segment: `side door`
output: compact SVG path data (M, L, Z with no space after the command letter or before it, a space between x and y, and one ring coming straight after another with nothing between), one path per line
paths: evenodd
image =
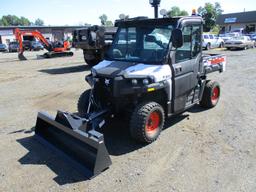
M217 43L216 39L217 40L214 36L215 35L209 34L210 42L211 44L211 48L215 48Z
M220 45L220 40L218 36L216 35L212 35L214 36L215 46L215 47L219 47Z
M176 49L175 54L175 61L172 65L173 75L173 83L172 104L172 108L174 113L181 111L185 109L188 97L197 85L198 83L198 74L200 71L200 66L202 50L202 29L201 24L188 25L184 26L182 30L184 43L182 47Z
M203 41L203 45L202 45L204 49L207 49L207 45L209 42L209 36L207 34L203 34L203 39L202 37Z

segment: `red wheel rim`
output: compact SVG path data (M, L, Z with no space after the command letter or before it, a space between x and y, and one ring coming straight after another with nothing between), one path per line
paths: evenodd
M212 103L216 103L218 101L219 97L219 88L218 87L214 87L213 91L212 92L211 99Z
M146 132L150 134L155 133L155 132L158 128L160 124L160 116L158 112L155 111L151 113L147 121L146 126Z

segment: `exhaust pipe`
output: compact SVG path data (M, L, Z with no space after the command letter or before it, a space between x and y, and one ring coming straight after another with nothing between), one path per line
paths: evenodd
M95 127L101 127L104 123L104 119L102 118L107 111L103 111L91 114L88 118L82 118L76 115L66 112L58 111L56 117L54 119L46 113L42 112L38 112L37 120L35 128L35 134L39 141L53 149L61 154L69 160L72 164L74 166L85 175L91 178L99 174L108 168L112 163L105 145L104 140L103 134L95 130Z

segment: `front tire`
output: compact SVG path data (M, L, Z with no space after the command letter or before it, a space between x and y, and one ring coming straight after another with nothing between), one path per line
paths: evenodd
M83 117L84 116L86 115L89 103L90 95L91 91L90 89L85 91L80 95L80 96L78 100L77 106L78 114Z
M151 143L157 139L161 132L162 131L165 119L164 111L162 107L162 106L155 102L146 102L139 104L134 110L131 118L130 125L130 133L132 138L140 142L145 143Z
M205 86L202 98L200 102L200 105L205 108L211 108L216 106L219 100L220 94L220 86L218 82L214 81L208 81Z

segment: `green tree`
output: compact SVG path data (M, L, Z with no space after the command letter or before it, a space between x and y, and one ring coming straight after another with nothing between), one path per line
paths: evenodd
M220 3L216 2L214 4L207 2L209 3L205 3L204 7L201 7L201 5L198 9L198 14L201 15L204 20L205 20L204 29L205 32L209 32L212 28L213 29L216 24L216 18L220 15L222 14L223 10L222 11Z
M211 30L211 32L215 34L219 34L220 32L220 26L219 25L215 25Z
M113 22L109 20L107 20L105 26L113 26Z
M8 26L8 22L6 18L4 17L2 17L1 21L0 19L1 26Z
M20 18L14 15L5 15L4 17L3 15L0 21L0 25L3 26L17 26L21 25L26 26L30 25L31 23L28 19L24 17L20 17Z
M23 17L21 17L19 21L19 25L25 26L29 26L31 23L27 18Z
M44 21L42 19L38 18L39 19L36 19L34 24L37 26L44 26Z
M8 25L15 26L19 25L20 21L20 20L17 16L13 15L5 15L7 16L3 16L2 19L4 21L4 25L7 26Z
M188 12L184 10L182 10L178 7L176 6L172 6L170 12L169 10L167 14L169 17L180 16L188 16Z
M120 14L119 15L119 19L129 19L129 15L127 15L122 13Z
M99 17L99 18L101 22L102 25L106 25L107 20L108 18L106 14L104 14Z

